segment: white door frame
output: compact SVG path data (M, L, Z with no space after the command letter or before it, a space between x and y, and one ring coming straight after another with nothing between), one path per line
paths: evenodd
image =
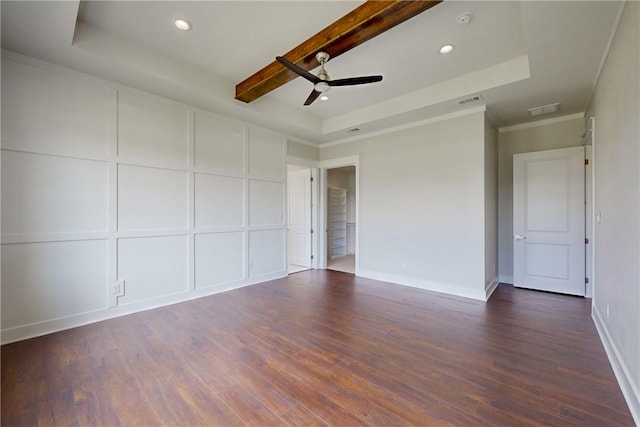
M345 157L321 161L318 164L319 168L319 196L320 202L318 209L314 210L319 214L315 216L319 219L318 226L318 230L322 232L315 233L318 237L318 268L327 269L327 246L328 242L327 227L327 213L328 209L327 192L327 170L347 166L355 166L356 193L355 232L355 275L359 275L359 229L360 225L359 212L360 189L359 176L359 155Z
M317 161L291 156L287 156L286 164L309 168L313 179L311 183L311 225L313 233L311 237L311 257L312 255L311 265L311 269L326 268L319 266L320 257L317 255L322 253L319 249L319 237L321 228L319 212L318 208L320 204L320 175ZM289 212L289 198L286 196L286 208L285 212ZM285 247L285 257L288 263L288 243ZM286 241L288 242L289 237L287 226L286 233ZM288 224L288 217L285 222Z
M585 214L590 216L591 228L586 230L589 241L591 256L591 269L586 273L590 281L585 297L592 297L592 305L595 305L595 269L596 249L595 245L596 237L596 187L596 164L595 160L596 156L596 117L589 117L587 123L588 127L583 137L585 146L591 146L589 159L591 170L590 176L591 192L591 211Z

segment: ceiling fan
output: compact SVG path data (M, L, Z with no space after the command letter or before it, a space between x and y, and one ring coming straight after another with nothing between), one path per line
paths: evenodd
M320 69L317 76L287 60L286 58L278 56L276 60L289 69L300 76L306 79L314 84L314 88L304 103L305 106L312 104L323 92L328 92L332 86L346 86L372 83L381 81L383 77L381 75L357 77L331 80L324 67L330 56L325 52L318 52L315 57L320 64Z

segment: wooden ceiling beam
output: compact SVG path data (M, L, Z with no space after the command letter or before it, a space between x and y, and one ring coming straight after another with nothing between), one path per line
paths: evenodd
M334 58L367 41L420 13L440 3L443 0L370 0L361 5L287 53L282 56L305 70L311 70L319 66L315 56L317 52L324 51ZM237 85L235 99L248 103L266 94L299 76L278 62L274 61Z

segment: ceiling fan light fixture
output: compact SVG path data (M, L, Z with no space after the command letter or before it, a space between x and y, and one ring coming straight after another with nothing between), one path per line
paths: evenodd
M324 81L323 81L316 83L314 86L315 90L319 92L326 92L330 90L330 87L328 83Z
M322 101L326 101L330 98L326 95L321 95L319 99Z
M452 45L448 44L443 46L442 46L439 51L442 54L446 54L452 52L454 48L453 47Z
M191 29L192 28L191 24L187 21L182 19L178 19L174 21L174 25L179 29L183 31L187 31Z

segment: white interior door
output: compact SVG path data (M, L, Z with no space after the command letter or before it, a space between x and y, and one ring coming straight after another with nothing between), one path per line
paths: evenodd
M585 249L584 146L564 149L552 150L514 155L514 237L514 286L584 296L585 292Z
M288 187L289 201L288 222L289 264L305 267L311 267L311 169L303 169L288 172Z

